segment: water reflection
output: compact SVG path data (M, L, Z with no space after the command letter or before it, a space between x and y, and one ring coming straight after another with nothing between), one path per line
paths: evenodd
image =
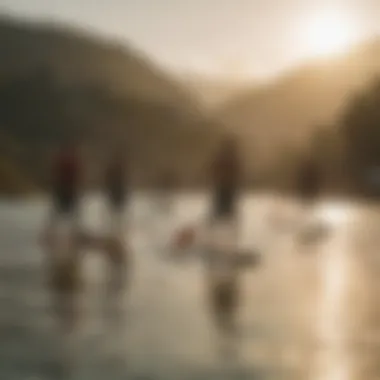
M345 330L344 297L348 279L347 254L343 247L333 243L325 252L321 260L321 266L320 271L321 279L320 300L318 321L317 338L320 342L319 353L317 357L316 380L344 380L348 379L348 366L347 355L345 351Z
M374 226L380 220L359 210L354 213L344 205L325 204L313 215L329 225L330 233L311 246L300 246L295 238L297 228L290 228L280 234L266 221L264 208L257 200L246 213L244 230L248 246L258 247L263 257L263 264L254 270L244 271L239 279L242 295L238 313L238 328L231 345L225 346L213 325L205 297L206 286L204 274L196 260L179 264L162 260L162 255L155 253L155 241L143 224L134 223L131 232L134 267L129 290L122 298L126 301L121 309L113 308L121 305L120 299L103 298L102 264L94 257L89 260L86 270L89 287L83 307L86 317L82 331L68 340L56 338L48 316L46 294L41 281L42 269L38 260L30 261L31 252L36 253L36 247L29 249L32 244L13 225L1 224L2 234L8 236L9 256L6 251L2 257L0 299L2 324L7 327L0 341L0 347L8 364L0 367L0 377L5 379L21 372L15 368L34 359L37 369L30 372L50 378L59 378L60 370L49 363L61 361L62 367L68 369L75 367L80 379L110 378L191 379L239 379L243 378L340 380L346 379L375 380L378 373L380 312L377 305L379 268L373 259L377 254L376 240L378 232ZM194 220L202 214L200 206L196 211L192 203L181 202L170 223L175 224L187 218ZM42 352L32 352L37 342L45 342ZM159 215L153 215L158 224L163 222ZM97 223L91 210L90 223ZM346 226L351 216L356 223ZM25 334L20 334L20 323L24 326ZM294 214L287 210L291 220L295 220ZM307 251L310 255L299 254Z

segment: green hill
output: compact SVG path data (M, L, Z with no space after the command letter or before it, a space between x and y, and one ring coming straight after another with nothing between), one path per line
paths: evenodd
M53 146L62 139L71 138L80 139L87 148L89 165L96 170L109 149L114 149L115 144L122 144L130 151L138 180L143 183L155 181L160 174L169 170L180 176L179 180L194 182L199 181L202 175L201 170L220 132L215 123L202 114L196 98L173 78L132 48L121 47L109 41L103 40L76 30L46 25L28 24L2 19L0 25L0 132L15 141L22 153L16 155L12 152L8 155L16 164L26 168L37 183L44 185L48 171L49 155Z

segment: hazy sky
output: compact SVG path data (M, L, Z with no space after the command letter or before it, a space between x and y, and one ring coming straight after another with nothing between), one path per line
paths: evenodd
M131 42L161 64L177 71L194 72L215 75L263 77L273 75L291 65L299 63L317 53L317 47L329 40L329 26L324 27L323 18L331 13L336 15L338 32L344 35L341 39L357 40L380 32L380 0L317 0L311 1L303 0L0 0L0 13L68 22L75 25L84 26L103 34ZM311 25L315 25L311 35L306 29ZM332 37L336 37L337 31L332 31Z

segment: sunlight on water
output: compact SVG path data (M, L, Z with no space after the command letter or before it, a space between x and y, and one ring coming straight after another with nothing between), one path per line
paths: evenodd
M316 209L303 212L313 222L317 219L327 226L328 233L310 248L299 243L294 238L300 213L296 206L272 202L259 198L245 203L241 213L242 232L237 239L229 226L220 226L209 237L217 249L228 251L244 238L244 249L260 253L263 263L254 270L245 270L242 279L242 300L238 318L239 324L237 371L247 370L247 378L284 379L347 380L354 378L369 380L368 376L354 377L355 362L360 355L376 359L377 351L352 355L350 335L358 333L361 339L362 330L352 332L363 313L362 309L377 303L366 298L367 286L356 283L366 283L367 265L363 259L370 248L351 246L356 241L357 219L351 217L353 207L336 202L325 203ZM207 201L204 197L174 198L171 212L151 208L155 201L137 195L131 213L125 212L132 222L125 227L125 237L133 257L130 286L120 298L104 297L108 278L103 257L90 248L83 270L86 281L86 295L81 302L84 323L78 336L78 349L70 352L80 373L87 374L79 379L125 378L166 379L188 378L202 380L216 378L241 379L240 373L225 372L228 366L220 357L218 335L209 308L206 290L208 275L205 250L199 243L194 252L194 260L172 260L167 253L171 236L180 228L190 226L202 231L209 223ZM7 210L0 231L6 248L2 255L2 319L10 332L4 330L1 342L3 355L0 378L29 378L17 374L21 366L23 372L48 378L45 362L60 363L60 345L57 339L45 289L42 282L41 247L36 246L36 237L40 232L44 210L28 206L33 211ZM86 231L103 236L107 234L103 203L93 199L84 205L84 226ZM286 228L281 231L270 223L273 208ZM355 310L348 309L348 299L352 300ZM116 377L108 373L111 369L121 373ZM32 360L36 368L27 368L26 364ZM223 275L225 266L221 266L216 273ZM355 222L342 229L348 219ZM320 344L313 345L315 334ZM44 347L39 350L33 349L38 344ZM280 376L283 370L292 374ZM363 217L363 223L373 221ZM303 256L299 252L311 252ZM310 376L301 376L304 371Z
M322 284L320 306L319 324L317 334L321 343L316 379L321 380L345 380L349 378L347 361L344 351L344 341L345 337L343 307L344 294L347 284L348 276L348 272L346 252L339 246L337 250L331 247L324 254L321 264ZM336 216L341 214L332 208L331 215Z
M341 204L337 203L333 203L333 204L332 205L331 203L323 205L317 213L317 216L328 223L332 225L336 225L340 224L346 220L348 220L347 219L349 215L349 210L346 205Z

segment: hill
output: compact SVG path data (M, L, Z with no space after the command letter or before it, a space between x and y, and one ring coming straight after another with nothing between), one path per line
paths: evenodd
M103 156L117 145L129 149L137 172L135 176L143 182L153 181L163 172L170 170L176 175L180 173L187 179L200 176L200 169L219 132L214 122L205 118L202 114L197 100L187 89L133 48L119 46L114 43L92 36L77 30L54 26L25 23L3 18L0 23L0 139L11 139L20 149L17 155L7 150L2 153L5 159L13 161L22 167L26 165L36 182L43 185L46 181L47 165L52 147L62 139L71 138L80 139L86 146L90 166L99 169Z
M283 75L264 86L254 88L244 91L219 107L216 114L220 121L237 133L243 144L247 155L250 162L265 161L269 164L281 160L289 153L304 146L321 126L332 126L336 119L341 113L349 99L378 75L380 71L380 40L372 40L355 47L345 54L330 60L315 62L296 69Z
M0 79L12 76L18 76L37 69L48 68L53 71L56 78L64 85L78 85L90 83L94 85L105 86L114 93L152 101L169 102L178 105L196 106L195 100L182 86L135 48L120 45L114 42L88 33L77 28L45 24L20 22L7 18L1 18L0 23L0 54L2 58L0 62Z
M202 105L206 107L207 110L213 110L236 96L251 87L251 82L245 82L241 80L237 80L221 78L212 78L205 76L188 74L190 75L185 75L179 79L184 85L188 91L192 93L200 100Z

